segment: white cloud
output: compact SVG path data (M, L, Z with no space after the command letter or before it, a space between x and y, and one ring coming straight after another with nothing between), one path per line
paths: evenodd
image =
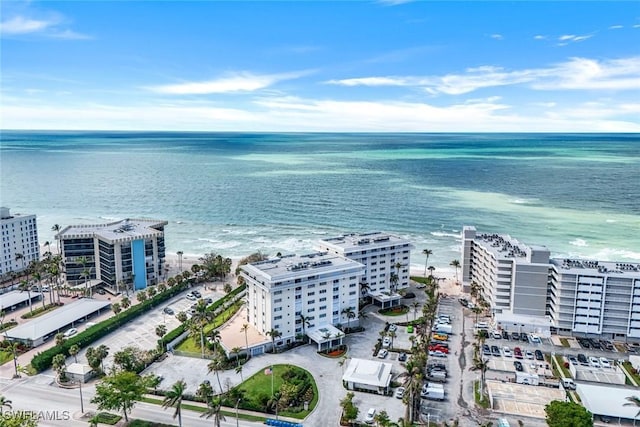
M81 40L92 39L92 37L88 35L80 33L67 29L60 31L53 31L49 33L50 37L59 39L76 40Z
M547 36L541 35L535 35L534 38L536 40L543 40L547 39Z
M259 75L247 72L235 73L218 79L198 82L188 82L169 85L153 86L146 88L154 92L176 95L186 95L224 93L250 92L266 88L280 81L286 80L295 79L310 73L309 71L302 72L275 74L267 74Z
M625 27L622 25L613 25L608 28L610 29L621 29Z
M412 2L417 0L378 0L378 3L389 6L393 6L400 5Z
M31 19L20 16L16 16L0 23L0 32L4 34L14 35L15 34L24 34L40 32L58 23L53 21Z
M465 69L465 73L436 76L374 76L327 81L326 83L344 86L405 86L422 88L428 93L434 95L440 94L457 95L468 93L483 88L512 85L527 84L535 90L640 90L640 56L628 58L601 61L584 58L572 58L566 62L543 68L508 70L494 66L483 66Z
M589 39L593 37L593 33L588 35L562 35L558 37L558 46L564 46L570 43L579 42L581 42Z
M598 102L567 106L563 109L543 114L528 115L520 113L516 107L491 98L474 100L469 103L456 103L446 106L436 106L421 102L406 102L385 99L373 101L344 101L328 99L308 99L290 96L256 97L252 103L243 108L230 108L207 102L149 102L145 104L127 105L86 104L69 106L53 105L16 98L2 106L4 128L21 129L85 129L225 131L367 131L442 132L454 131L471 132L640 132L640 123L624 117L635 117L640 110L640 104L627 104L614 106L609 103Z
M502 40L504 37L500 34L493 34L489 36L492 38L498 40Z

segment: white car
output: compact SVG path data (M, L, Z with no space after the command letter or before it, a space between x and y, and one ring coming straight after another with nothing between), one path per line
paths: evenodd
M588 358L590 366L596 368L600 368L601 366L599 359L595 357L592 356Z
M600 357L599 359L600 365L604 368L611 368L611 364L609 360L608 359L604 357Z
M382 344L383 348L388 348L391 344L391 338L389 337L385 337L383 340Z
M375 408L370 408L367 412L367 414L365 418L365 423L370 424L372 424L374 421L376 410Z
M507 346L506 345L503 349L504 358L505 357L512 357L512 353L510 348Z
M193 301L197 300L197 297L191 293L189 293L185 295L186 299Z
M530 350L526 350L525 353L525 357L528 359L534 359L534 354Z
M378 352L378 358L383 359L388 355L388 350L384 349L383 349Z
M70 337L74 335L78 332L76 328L71 328L64 332L63 336L66 338Z
M393 324L391 324L388 329L391 332L395 332L397 329L397 325Z
M395 397L399 399L402 399L404 395L405 391L405 389L404 387L400 387L396 389L395 393Z

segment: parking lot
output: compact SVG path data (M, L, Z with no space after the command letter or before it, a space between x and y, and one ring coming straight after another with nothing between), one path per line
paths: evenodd
M497 381L487 381L486 384L490 398L490 403L493 410L509 414L540 418L545 418L546 414L543 407L553 400L565 401L566 395L563 389L533 386Z

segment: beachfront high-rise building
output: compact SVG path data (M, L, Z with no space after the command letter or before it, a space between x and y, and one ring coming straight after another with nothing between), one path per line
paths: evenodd
M62 256L65 264L66 281L73 285L81 284L90 281L95 285L101 283L116 291L121 290L123 285L133 283L135 289L143 289L147 286L157 284L164 272L165 253L164 228L169 222L144 219L127 219L106 224L79 225L67 226L55 236L60 240Z
M319 250L343 256L364 265L365 271L361 284L366 284L366 291L372 298L383 306L399 303L401 296L389 291L405 288L409 286L410 251L415 247L407 240L387 233L377 232L359 234L351 234L320 240L317 246Z
M320 252L306 255L289 255L241 266L241 275L247 284L247 299L248 321L263 335L275 330L281 334L275 345L290 343L302 334L320 330L328 326L347 325L355 326L358 322L359 284L365 269L362 264L335 254ZM347 311L354 313L350 316ZM301 315L305 320L304 324Z
M549 283L549 314L559 333L563 334L594 335L604 336L610 339L640 338L640 263L609 262L571 259L551 259L552 268Z
M465 226L462 232L462 276L463 284L467 289L474 282L478 284L482 295L496 313L507 311L517 315L542 316L546 314L547 287L550 267L549 262L550 252L546 247L526 245L507 235L477 233L475 227Z
M5 207L0 207L0 234L2 238L2 249L0 261L0 275L12 272L20 272L27 268L32 261L38 261L40 257L40 253L36 220L36 215L10 214L10 209Z

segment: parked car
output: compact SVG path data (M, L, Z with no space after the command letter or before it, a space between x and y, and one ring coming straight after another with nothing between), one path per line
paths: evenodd
M512 332L511 335L511 339L514 340L519 340L520 338L520 334L517 332Z
M515 347L514 350L514 357L518 359L522 359L523 357L522 351L521 351L520 347Z
M508 340L509 338L509 333L505 330L503 330L502 333L502 339Z
M444 352L440 350L437 350L433 351L429 351L429 356L442 358L447 357L447 353Z
M187 299L193 301L197 300L197 297L192 293L187 293L185 297Z
M383 359L388 355L388 350L384 349L381 349L378 353L378 358Z
M66 338L70 337L74 335L78 332L76 328L71 328L64 332L63 336Z
M210 297L208 297L204 299L205 303L208 305L212 304L213 303L213 299Z
M521 372L523 371L523 366L521 362L516 360L515 362L514 360L514 364L516 371Z
M384 337L382 344L383 348L387 348L390 347L391 343L391 338L389 337Z
M544 356L542 352L539 350L535 350L535 359L541 361L545 360L544 359Z
M524 342L528 342L528 335L525 333L520 333L520 340Z
M365 419L365 423L369 424L373 424L376 413L376 409L374 408L370 408L367 412Z
M200 292L196 290L193 290L191 293L197 298L201 298L202 296Z
M541 341L540 337L534 334L531 334L530 336L530 340L532 343L539 344L541 343Z
M599 359L596 357L591 356L591 357L588 358L590 367L599 368L601 367Z
M407 359L407 354L403 352L404 353L400 353L398 357L398 361L406 361Z
M163 310L164 313L169 315L173 315L174 314L174 310L170 307L165 307Z
M570 356L567 357L568 361L573 365L578 365L578 361L575 356L570 355Z
M102 288L98 288L96 291L97 294L104 295L106 294L106 291Z
M388 329L391 332L395 332L397 329L397 325L393 324L391 324Z
M401 399L403 398L405 392L405 388L403 387L398 387L395 392L395 396L396 398Z
M577 357L578 362L582 365L588 365L589 363L585 355L583 354L578 354Z
M611 368L611 364L609 360L608 359L604 357L600 357L599 360L601 367L606 368Z
M534 354L530 350L526 350L525 353L526 360L527 359L534 359Z
M459 300L458 300L462 306L467 307L468 307L469 303L467 299L465 298L459 298Z
M482 350L483 355L491 355L491 350L489 345L485 344L483 346L483 352Z
M505 357L512 357L512 353L509 347L505 346L503 349L504 358Z
M491 352L493 356L500 357L501 355L500 350L497 345L493 345L492 347L491 345Z
M497 339L501 339L502 337L502 335L500 331L493 331L491 335L492 338Z
M437 346L430 346L429 349L430 352L434 352L439 351L446 354L449 354L449 349L444 347L439 346L435 345Z

